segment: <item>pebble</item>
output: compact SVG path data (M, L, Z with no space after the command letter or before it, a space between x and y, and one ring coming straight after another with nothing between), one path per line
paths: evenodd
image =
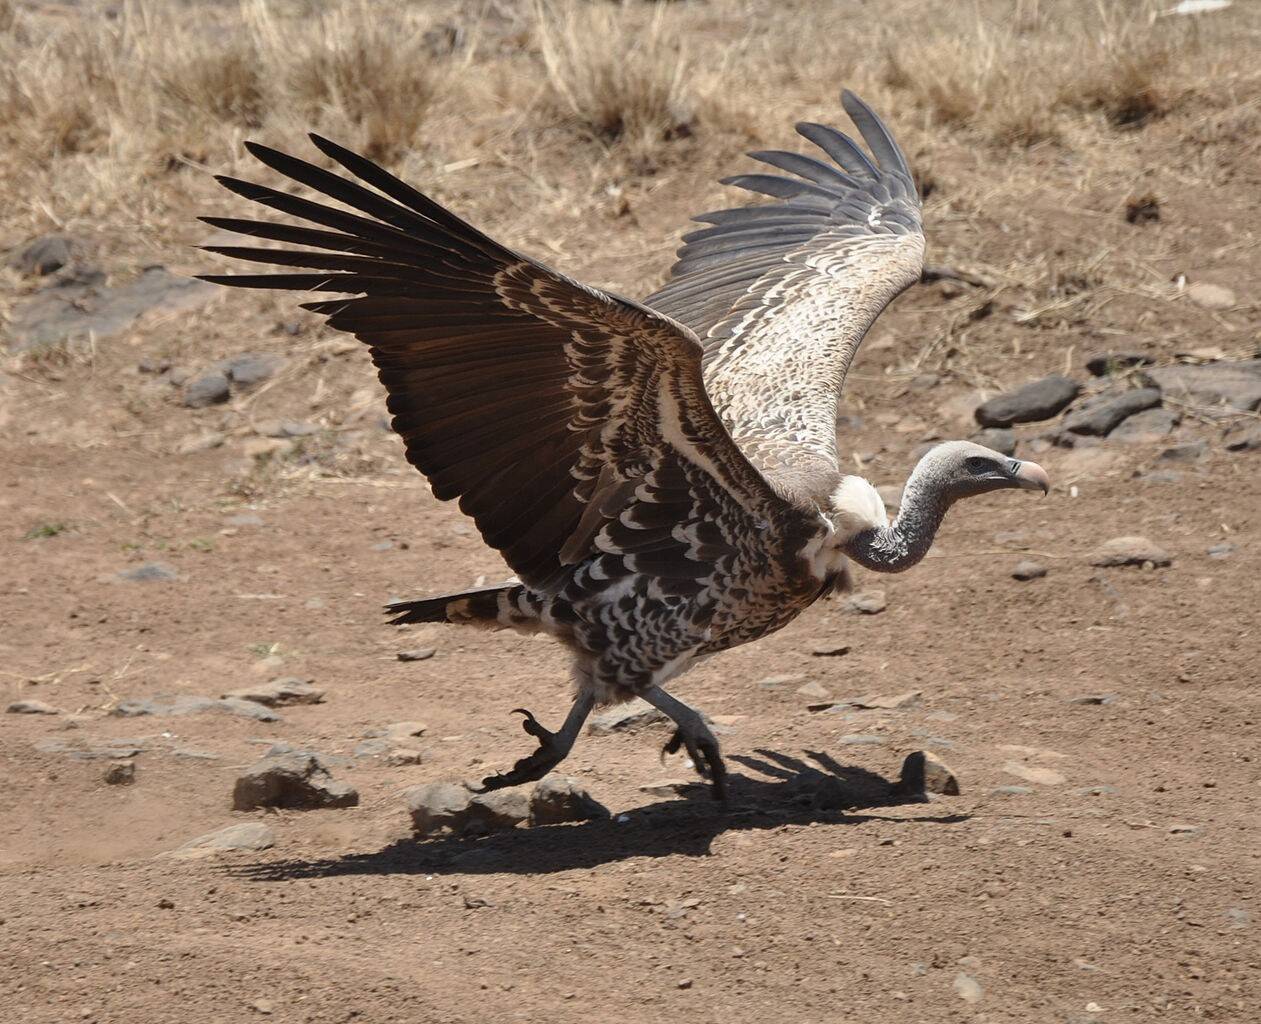
M1115 787L1107 785L1096 785L1072 790L1072 795L1082 797L1088 796L1095 797L1109 795L1116 795L1118 791Z
M982 427L1009 427L1016 423L1033 422L1048 419L1056 415L1077 397L1081 386L1064 376L1052 375L1025 385L1018 389L996 396L977 407L974 414L977 421Z
M1132 444L1151 444L1158 443L1169 435L1180 421L1178 415L1173 411L1163 408L1151 408L1137 413L1127 418L1108 434L1108 441Z
M1028 581L1045 577L1048 571L1045 566L1031 560L1021 560L1013 569L1011 574L1014 579L1021 581Z
M419 648L397 652L397 660L401 662L416 662L431 659L436 653L436 648Z
M840 737L837 742L843 745L882 745L886 742L884 738L873 734L849 734Z
M829 691L816 681L810 681L797 688L796 693L801 696L813 699L824 700L828 699L830 695Z
M228 701L232 699L250 701L270 707L288 706L302 704L316 704L324 702L324 691L312 685L313 680L297 677L280 677L263 684L241 688L223 694L222 698Z
M228 377L219 370L208 370L190 380L184 388L183 403L187 408L202 408L227 402L230 397L230 386Z
M47 276L62 268L71 262L75 241L68 236L59 234L47 234L32 239L14 249L6 259L6 265L26 276Z
M293 809L339 808L356 806L360 800L357 791L348 784L334 780L320 755L308 752L293 752L264 758L241 774L235 781L233 793L233 809L250 810L263 807L277 807Z
M906 691L901 693L890 695L867 694L859 697L850 698L837 702L837 707L851 707L857 709L895 710L908 708L916 705L922 700L922 691Z
M1223 542L1214 545L1207 549L1206 555L1210 558L1216 560L1221 560L1230 557L1237 548L1233 543L1227 542Z
M1105 376L1138 366L1151 365L1155 360L1146 354L1131 352L1114 352L1091 355L1086 361L1085 367L1093 376Z
M979 983L971 976L963 972L959 972L954 979L953 986L956 992L967 1004L975 1005L983 999L983 990Z
M14 701L6 707L6 713L19 714L56 715L63 714L62 710L42 701L31 699Z
M103 781L109 785L129 785L134 783L136 769L134 761L128 760L112 762L107 768L103 776Z
M117 579L129 582L157 582L178 580L179 576L174 569L164 563L156 562L149 562L126 570L120 571L117 575Z
M1098 706L1109 705L1115 702L1116 696L1112 694L1089 694L1072 698L1071 703L1077 705L1093 705Z
M559 775L548 775L537 783L529 797L529 820L531 825L544 825L593 820L608 820L611 816L610 811L598 801L575 778Z
M877 614L885 610L887 606L887 599L884 590L872 590L852 594L845 600L845 606L848 610L863 614Z
M670 721L666 715L640 698L635 699L611 708L593 717L587 727L588 734L600 735L618 732L631 732L643 727L654 725Z
M176 453L182 455L188 455L219 448L226 442L226 435L221 432L208 432L197 435L193 435L184 439L176 448Z
M466 787L449 782L439 781L411 788L404 793L414 832L419 835L427 835L449 828L453 829L463 822L468 805L473 795Z
M192 860L215 856L221 853L238 850L259 851L273 847L275 840L274 831L264 824L252 822L232 825L194 838L176 849L160 855L164 859Z
M1062 774L1051 769L1022 764L1018 762L1007 762L1003 767L1003 771L1029 782L1040 785L1061 785L1067 780Z
M1261 422L1252 422L1232 428L1223 438L1223 444L1228 451L1254 451L1261 450Z
M1169 566L1172 562L1171 556L1149 539L1138 535L1112 538L1098 547L1090 556L1090 564L1097 567L1109 567L1151 564L1155 567Z
M185 715L207 713L226 714L266 722L280 721L280 716L265 706L253 701L236 698L213 699L208 697L158 695L152 698L123 700L111 711L112 715L120 717L137 717L153 715Z
M990 791L991 795L1010 796L1021 796L1033 794L1033 791L1030 787L1017 785L1003 785L994 787Z
M1191 301L1202 308L1213 310L1226 310L1234 307L1238 301L1234 292L1226 287L1206 282L1196 282L1187 286L1186 293Z
M953 770L934 753L927 751L914 751L905 758L900 772L899 785L907 793L920 793L929 792L946 795L960 795L960 789L957 777Z
M811 649L811 655L817 657L837 657L846 655L851 652L851 645L842 643L821 643L814 645Z
M1162 451L1158 456L1159 460L1166 462L1191 462L1199 460L1207 454L1208 446L1205 441L1200 440L1176 445Z
M236 384L247 387L262 383L271 377L283 367L286 361L283 357L269 353L244 353L220 362L215 369Z

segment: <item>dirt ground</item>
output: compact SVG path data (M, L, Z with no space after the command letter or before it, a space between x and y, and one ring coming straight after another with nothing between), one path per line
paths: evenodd
M735 782L726 808L697 784L665 797L640 787L694 777L679 758L660 764L664 728L582 738L564 769L614 812L612 820L415 840L402 792L424 781L477 778L508 766L532 745L509 710L523 704L554 725L569 706L565 656L549 641L439 627L386 627L385 600L442 593L505 574L497 555L403 463L366 356L282 297L224 294L191 311L153 314L90 347L6 357L0 380L0 698L45 701L61 714L0 714L0 1020L19 1022L593 1022L1030 1022L1261 1021L1261 766L1258 762L1261 453L1225 451L1222 421L1188 406L1175 434L1157 443L1035 451L1046 423L1017 427L1021 455L1038 459L1055 483L1049 498L1001 492L954 510L928 559L905 576L859 578L888 597L879 615L823 601L779 634L695 667L677 692L718 719ZM936 121L913 90L872 77L882 112L933 186L925 216L932 261L978 269L990 287L943 282L912 288L876 325L848 383L841 438L874 483L901 484L925 440L969 435L978 399L1053 371L1088 383L1084 357L1101 350L1141 351L1166 364L1195 349L1245 359L1261 348L1256 91L1213 51L1229 99L1200 88L1139 127L1118 128L1098 113L1066 113L1062 139L1015 147ZM687 216L723 202L713 179L743 166L740 148L792 145L791 122L805 116L841 124L834 76L778 69L755 132L700 131L651 173L547 135L528 179L510 160L420 182L510 241L584 279L641 295L660 281ZM127 230L127 201L44 206L30 193L0 218L0 251L57 228L82 238L111 281L127 282L153 261L185 274L207 267L195 214L236 209L202 177L158 183L139 235ZM320 751L362 799L345 810L232 812L233 779L275 741ZM218 715L118 717L119 702L162 694L212 696L281 675L314 678L326 702L282 708L275 723ZM284 356L275 377L210 408L187 409L162 362L192 373L242 351ZM275 830L272 848L192 861L159 856L212 829L251 820ZM962 794L909 802L890 789L905 755L931 749L957 773ZM367 732L404 719L425 722L422 764L397 766L355 752ZM1173 556L1166 568L1093 568L1088 553L1109 537L1143 534ZM677 3L695 50L772 9ZM838 698L920 692L905 708L817 714L799 688L811 682ZM1218 311L1188 302L1177 278L1229 286L1238 302ZM83 754L134 747L135 783L106 785L108 760ZM1223 12L1243 54L1259 32L1255 11ZM42 285L4 270L2 314ZM1157 196L1159 221L1127 223L1127 199ZM1208 453L1186 463L1160 457L1173 444L1201 439ZM118 574L156 562L175 578L136 582ZM1045 565L1046 577L1023 582L1010 575L1022 558ZM276 420L314 424L311 435L274 439ZM16 188L34 188L44 170L15 162ZM871 5L837 4L835 32ZM403 664L398 651L436 647L431 659Z

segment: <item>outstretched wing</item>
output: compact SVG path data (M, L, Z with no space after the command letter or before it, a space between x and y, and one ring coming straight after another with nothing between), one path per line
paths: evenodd
M308 272L205 277L225 285L332 292L352 297L303 304L368 344L386 390L394 428L405 440L407 459L427 476L438 499L455 499L526 585L545 592L562 584L571 566L596 553L601 531L622 513L638 486L658 473L694 481L689 498L701 516L764 518L785 506L732 442L710 404L702 382L701 347L692 331L638 304L589 288L503 247L370 161L314 135L314 144L364 185L255 143L248 148L263 164L353 209L356 213L232 178L218 180L241 196L319 227L212 217L202 218L215 227L306 249L210 246L209 252Z
M870 324L896 295L920 278L924 249L919 198L905 157L881 120L855 95L845 91L841 101L870 149L870 154L838 130L815 124L798 124L797 131L831 158L832 163L790 152L757 152L750 156L794 177L745 173L723 182L775 198L775 202L708 213L695 218L712 226L687 234L668 283L644 303L686 324L699 335L705 350L705 379L715 405L738 442L765 471L800 459L835 466L835 409L849 364Z

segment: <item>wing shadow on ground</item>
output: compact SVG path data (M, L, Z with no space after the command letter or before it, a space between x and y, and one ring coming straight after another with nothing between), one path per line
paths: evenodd
M903 777L895 782L862 768L843 766L826 753L806 752L804 759L768 750L756 750L756 756L734 755L728 759L767 778L732 772L728 805L713 802L707 784L688 785L681 799L664 800L617 814L610 820L506 830L478 836L444 836L427 840L402 839L376 852L351 854L332 858L259 863L225 868L230 874L259 881L277 881L351 875L434 874L542 874L592 867L634 857L708 856L714 837L726 832L815 823L847 825L873 820L948 825L968 820L966 814L899 816L864 812L929 801L924 792L922 768L904 768Z

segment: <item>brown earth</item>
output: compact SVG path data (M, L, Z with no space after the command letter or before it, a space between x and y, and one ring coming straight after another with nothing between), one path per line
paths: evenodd
M993 1022L1261 1020L1258 637L1261 453L1224 451L1221 419L1191 406L1167 441L1037 453L1056 485L1047 500L1000 493L954 511L928 560L905 576L859 579L887 593L887 611L868 616L822 602L776 636L697 666L677 691L718 719L736 784L725 808L698 786L664 798L639 787L689 771L657 761L665 730L583 737L565 768L615 813L613 821L527 828L476 838L412 839L402 792L421 781L476 778L507 766L531 746L509 710L523 703L552 725L567 708L566 657L550 642L447 628L383 626L384 600L456 589L505 570L454 507L435 502L387 429L367 357L281 298L222 294L196 311L154 316L91 346L9 357L0 376L0 696L54 704L61 715L0 715L0 1019L26 1022L401 1021ZM1062 138L1016 149L989 138L983 118L952 129L912 90L855 67L935 188L925 211L933 261L980 269L994 287L935 284L911 289L876 326L848 384L843 439L875 483L901 483L926 438L966 436L978 395L1057 370L1087 382L1083 359L1097 350L1139 350L1165 363L1198 348L1241 359L1258 349L1258 166L1254 11L1217 14L1238 47L1211 51L1213 74L1145 125L1121 129L1097 111L1062 114ZM443 177L426 163L419 180L490 230L585 279L639 295L658 283L686 216L723 202L711 179L738 166L743 130L718 127L669 144L652 171L551 127L529 175L512 169L522 136L505 139L501 161ZM61 218L37 202L38 167L13 158L21 203L0 216L0 249L57 226L85 239L112 281L127 282L155 258L184 273L207 265L185 246L205 238L193 215L236 209L203 180L158 182L139 238L128 232L127 194ZM353 810L232 812L234 777L276 740L321 751L362 797ZM118 702L162 693L212 696L281 674L314 678L328 701L283 709L274 724L216 715L115 717ZM747 28L797 10L835 35L872 6L678 5L680 32L693 41L744 39L726 88L767 59ZM773 64L752 145L788 145L798 116L837 122L834 72ZM136 370L146 357L191 371L244 350L284 354L283 370L225 405L188 410L167 376ZM191 862L158 857L201 833L251 820L275 830L274 848ZM934 750L957 772L963 794L919 803L889 794L905 754ZM402 719L426 722L423 764L398 768L354 752L367 731ZM1092 568L1089 551L1123 534L1145 534L1174 556L1169 568ZM797 688L810 681L836 697L921 692L905 709L812 713ZM134 785L105 785L106 762L62 753L123 740L138 748ZM1224 311L1197 307L1174 282L1179 276L1229 286L1239 301ZM2 312L43 284L5 270ZM1127 224L1127 198L1158 196L1161 220ZM174 581L124 581L118 573L154 561L175 570ZM1172 443L1203 439L1209 453L1190 463L1159 459ZM311 421L314 435L269 443L274 420ZM531 60L524 42L479 58L488 67ZM1024 557L1047 566L1046 577L1018 583L1009 572ZM403 664L397 652L428 645L434 658ZM1024 455L1045 424L1017 428Z

